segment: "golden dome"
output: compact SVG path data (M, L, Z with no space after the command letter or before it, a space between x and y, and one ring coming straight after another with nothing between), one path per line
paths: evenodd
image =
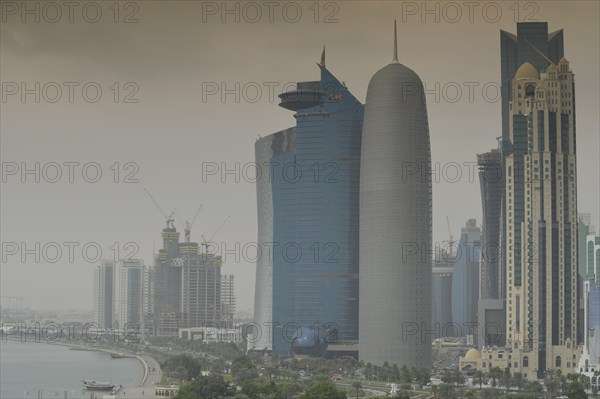
M527 62L520 66L515 75L515 79L539 79L539 74L535 67L531 64Z
M472 348L465 354L464 361L476 361L480 359L481 359L481 355L479 351L477 349L473 348Z

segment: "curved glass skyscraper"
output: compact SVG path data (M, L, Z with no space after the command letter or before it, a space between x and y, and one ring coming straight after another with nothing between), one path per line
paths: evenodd
M272 321L273 293L273 253L269 249L274 241L273 232L273 194L270 164L273 158L277 158L286 153L295 153L295 128L289 128L259 139L255 144L255 158L257 166L262 171L261 176L257 181L258 244L262 250L256 266L254 321L257 325L252 344L255 349L272 350L272 336L269 332Z
M316 326L324 332L329 341L354 341L358 339L358 215L360 152L363 117L363 106L349 91L345 85L337 80L326 67L324 57L319 65L321 80L298 83L295 90L282 94L280 106L295 112L294 145L278 151L273 151L277 138L260 140L256 146L257 163L269 162L269 175L257 185L259 220L259 243L273 242L269 255L264 253L257 265L255 320L261 330L261 338L253 345L257 349L267 348L284 355L290 353L292 339L301 327ZM291 143L289 129L286 141Z

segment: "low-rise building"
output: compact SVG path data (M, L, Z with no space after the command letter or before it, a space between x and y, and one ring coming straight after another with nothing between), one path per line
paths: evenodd
M204 343L224 342L231 343L239 343L243 341L242 328L230 328L208 327L193 327L191 328L185 328L179 329L179 338L190 340L200 340Z

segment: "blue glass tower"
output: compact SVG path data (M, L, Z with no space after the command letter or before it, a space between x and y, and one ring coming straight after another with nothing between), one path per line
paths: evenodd
M452 319L462 331L463 335L469 334L469 328L477 323L477 308L479 293L479 274L480 248L481 232L479 227L477 227L475 219L469 219L461 232L461 236L455 259L456 257L452 278Z
M306 327L319 327L329 341L354 341L358 339L358 273L359 247L358 234L360 155L364 107L326 67L324 53L320 64L321 80L298 83L295 90L282 94L280 106L295 112L295 144L293 150L274 153L270 161L270 186L263 190L271 190L272 222L266 216L258 225L272 223L272 281L271 314L272 329L263 329L262 333L272 335L272 351L284 355L290 354L292 341ZM259 285L265 290L269 289L268 284L263 284L257 280L257 291ZM266 294L257 292L257 296ZM263 226L262 231L269 230Z

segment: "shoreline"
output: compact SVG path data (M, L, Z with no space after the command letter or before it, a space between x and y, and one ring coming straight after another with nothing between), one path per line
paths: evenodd
M116 392L123 390L123 388L133 388L144 387L148 378L150 367L147 360L142 356L145 356L157 365L160 363L149 355L140 355L126 351L119 351L114 349L93 347L83 344L70 342L52 341L39 340L23 341L20 339L4 339L3 342L11 342L34 343L61 346L73 350L77 350L95 352L101 352L109 354L123 354L127 356L125 358L136 359L139 369L139 376L137 385L130 385L126 386L120 385ZM158 368L158 372L160 372L160 368Z
M148 374L149 366L145 359L141 356L130 352L113 350L114 349L100 348L91 348L87 346L78 344L71 343L55 342L46 342L49 344L59 345L71 348L74 348L87 351L93 351L119 355L123 354L127 355L127 358L136 359L141 367L141 373L137 387L142 387L146 381ZM122 385L117 391L124 388Z

